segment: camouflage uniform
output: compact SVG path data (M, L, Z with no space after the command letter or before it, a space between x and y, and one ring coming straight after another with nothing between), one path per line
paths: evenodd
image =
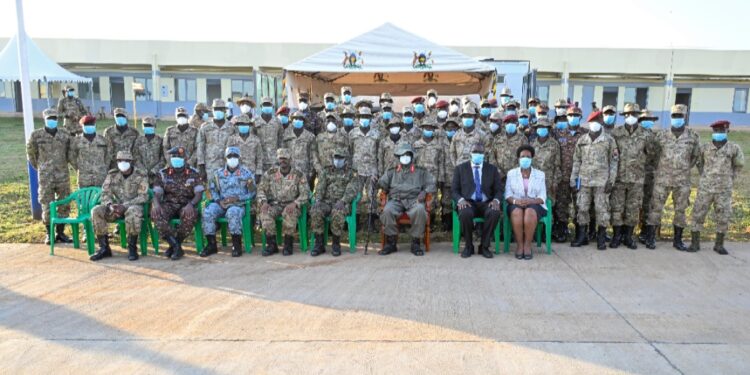
M231 172L226 166L214 171L209 182L211 201L202 212L202 226L205 235L216 235L216 220L223 217L227 218L229 232L233 235L240 235L242 231L242 221L245 214L245 202L255 196L255 177L252 171L241 165ZM237 201L224 207L219 203L226 198L237 198ZM240 148L229 146L226 151L227 154L231 153L240 154Z
M596 224L601 227L608 227L610 221L608 189L612 187L617 176L618 166L618 152L616 142L603 131L593 142L590 135L582 136L577 142L573 158L573 164L569 183L571 187L576 187L577 182L580 178L580 188L577 199L578 214L577 221L579 225L584 226L589 224L589 208L593 197L596 210Z
M264 155L262 145L260 138L254 133L252 129L246 134L241 134L238 127L238 132L230 137L227 142L227 147L238 147L241 156L241 164L245 167L252 171L254 175L263 175ZM251 124L253 121L246 115L244 114L233 118L237 123L244 124Z
M207 113L208 111L206 104L198 102L194 107L194 114L190 117L189 121L189 125L193 128L197 130L201 128L202 124L206 122L206 120L204 120L203 113ZM194 152L190 152L189 155L194 155ZM165 150L170 150L171 148L165 148ZM171 147L177 146L176 144ZM182 147L187 147L186 145Z
M740 171L744 165L744 155L741 148L734 142L729 141L718 147L711 142L702 144L699 149L698 168L701 172L700 180L691 219L693 232L700 232L703 227L704 221L709 209L713 204L714 212L714 221L716 225L716 232L723 234L727 232L732 210L732 191L734 183Z
M170 158L166 152L175 147L182 147L189 157L186 163L190 165L197 165L197 149L198 127L191 126L190 123L182 126L178 125L174 125L167 128L164 134L162 148L164 152L164 157L167 162ZM181 115L186 116L187 112L183 107L178 107L175 112L176 117Z
M393 157L396 148L403 144L412 144L407 140L405 138L405 133L402 131L398 140L394 141L388 136L382 139L379 145L377 157L378 163L378 176L382 176L388 169L397 167L399 164L399 160Z
M332 162L335 151L341 149L350 150L350 143L348 134L345 132L339 124L338 116L334 113L324 119L327 120L332 121L337 124L337 130L332 133L324 129L316 137L319 160L322 168L324 169L332 166ZM327 123L325 120L322 126L327 127ZM351 165L351 158L349 158L349 165Z
M409 124L404 123L404 125L401 132L403 140L407 143L411 145L419 139L421 138L421 132L419 129L419 125L421 121L415 117L413 108L409 106L405 106L402 110L403 115L402 120L403 121L405 117L411 116L413 119L413 123L411 124L411 128L409 128ZM388 135L385 133L384 137Z
M192 220L188 220L181 210L194 199L197 195L201 195L205 189L199 171L187 165L179 171L171 166L161 169L154 184L154 191L163 190L163 200L160 205L163 210L162 215L155 215L151 217L159 233L163 238L172 237L177 238L179 242L188 236L192 230L198 217ZM180 218L180 223L176 230L171 227L169 221L174 218Z
M284 130L277 117L271 116L267 119L262 115L255 119L255 131L261 142L263 153L263 171L268 171L272 166L277 165L276 150L282 146ZM271 104L272 102L270 98L267 97L262 100L264 104Z
M311 219L311 231L316 234L322 234L324 230L325 217L330 216L330 229L332 234L337 237L342 237L345 233L344 228L345 218L349 213L352 202L361 189L359 181L356 177L356 172L349 167L347 160L347 165L340 169L333 166L327 166L322 174L314 193L314 198L315 202L310 211ZM339 149L334 153L348 158L348 151L345 149ZM343 203L343 210L338 210L333 207L339 202Z
M354 105L353 98L351 99L349 103L345 103L343 99L341 101L338 105L337 110L339 115L343 114L344 109L348 109L352 111L356 112L355 106ZM342 98L345 92L349 92L350 97L352 92L351 87L345 86L344 85L341 89Z
M90 187L92 186L101 187L107 175L107 171L112 163L113 154L111 143L103 136L95 133L91 139L82 134L71 139L70 144L70 163L74 169L78 171L78 188Z
M655 154L655 148L652 135L636 123L631 129L629 125L616 127L612 132L612 136L616 141L619 152L619 159L618 176L611 195L612 225L634 227L638 222L640 209L642 204L643 186L646 162L649 156Z
M80 98L76 97L69 97L66 95L68 90L73 89L73 86L66 86L63 95L59 100L57 106L57 113L64 117L63 129L68 132L69 135L73 136L82 133L82 127L79 123L80 118L87 114L87 112Z
M335 114L338 118L339 113L336 109L335 95L330 92L324 93L324 107L323 111L318 112L317 115L318 122L321 126L325 126L326 122L326 118L331 114ZM327 107L328 103L332 103L332 108L330 109Z
M136 129L129 125L122 126L112 125L105 130L104 137L112 144L112 154L115 155L121 151L126 151L132 154L135 142L140 135L140 134ZM128 116L125 110L121 108L115 108L113 112L115 116L119 115ZM114 157L110 165L110 169L116 168L116 163Z
M296 135L294 127L290 127L285 130L283 140L283 147L289 149L291 156L292 168L301 171L308 182L312 182L317 174L322 170L318 156L318 150L315 135L311 132L305 129L300 129L299 135ZM296 111L293 117L297 117L302 115L300 111Z
M375 214L375 212L370 212L370 208L376 197L370 195L370 191L373 186L372 178L379 176L378 152L380 143L380 136L378 130L370 129L366 133L358 127L349 132L350 146L352 150L353 169L357 171L363 192L358 211L363 214Z
M566 231L570 218L570 207L573 203L574 217L577 212L577 208L575 204L576 193L565 180L572 173L573 158L577 143L584 133L579 130L575 130L569 129L562 131L556 133L556 139L560 145L561 165L560 175L563 183L557 184L554 206L554 212L556 220L562 225L562 229Z
M654 144L652 153L646 155L646 161L644 171L644 186L643 197L641 205L639 221L642 232L645 227L647 218L649 212L649 207L653 194L655 178L655 173L659 158L658 149L655 144L657 134L654 130L643 128L648 133L651 140ZM641 114L641 118L651 116L645 108Z
M539 136L530 143L535 151L533 159L533 163L535 168L545 173L546 190L551 197L554 197L558 185L562 179L561 170L561 155L560 146L550 133L545 142L540 142Z
M197 142L197 160L198 166L204 166L206 173L220 168L225 164L224 154L229 138L237 133L237 129L227 119L220 127L213 119L202 125L198 133ZM215 99L211 106L216 109L221 108L226 108L224 101L220 99Z
M437 139L433 134L433 138L428 142L424 138L420 139L414 143L413 148L415 152L415 165L424 169L432 175L436 182L438 187L442 188L446 185L450 185L451 181L446 180L446 164L445 162L447 155L444 143ZM432 209L437 208L438 199L432 199ZM422 124L422 127L431 125L435 126L437 124L428 121Z
M450 144L449 156L453 165L456 166L462 163L470 160L471 147L475 144L479 144L486 145L488 138L485 132L478 128L475 124L473 127L473 131L467 132L464 127L457 131Z
M283 236L294 236L297 231L297 222L301 211L301 207L308 202L309 196L308 184L303 173L293 167L286 176L282 174L279 167L275 166L268 170L258 186L257 200L260 207L267 203L270 207L267 213L261 212L259 216L263 230L270 236L275 237L275 218L281 216L283 220L282 230ZM283 148L276 151L279 157L292 158L289 150Z
M149 186L147 174L132 165L133 161L130 153L121 151L116 156L116 160L131 159L132 174L126 178L118 168L109 171L104 182L100 199L100 204L94 207L91 212L91 216L95 234L99 236L107 236L108 224L124 217L127 236L136 236L140 235L144 212L142 207L148 200L148 192ZM125 206L126 210L122 216L118 216L117 212L110 209L111 204L117 204Z
M142 135L137 138L134 145L133 155L136 161L136 167L140 170L147 174L149 181L149 185L153 184L159 171L166 166L166 162L163 150L163 138L157 134L152 135ZM156 120L150 116L143 119L143 123L156 125Z
M444 125L443 133L445 136L440 139L442 145L445 151L445 181L449 181L452 182L443 184L441 191L441 218L443 226L443 230L448 231L452 228L452 219L450 216L452 213L452 196L451 192L453 176L455 170L455 166L449 154L449 151L451 147L452 139L447 136L447 130L449 124L458 126L457 118L448 118Z
M303 110L299 108L299 112L303 114L305 121L304 129L308 131L314 135L317 135L321 129L320 125L325 123L318 123L318 117L309 107ZM304 99L308 101L308 105L310 104L309 99L309 94L305 92L300 92L300 100Z

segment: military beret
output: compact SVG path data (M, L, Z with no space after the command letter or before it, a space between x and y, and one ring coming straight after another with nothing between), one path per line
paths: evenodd
M424 98L420 96L416 96L418 97L414 97L411 101L411 104L415 104L422 103L424 102Z
M436 108L448 108L450 103L444 100L438 100L435 105Z
M52 108L48 108L43 111L43 118L56 117L58 116L56 109Z
M115 108L113 111L113 115L116 116L120 115L122 116L126 116L127 118L127 113L125 109L123 108Z
M134 160L134 159L130 151L118 151L116 155L116 160L130 160L130 161Z
M276 154L278 159L284 158L285 159L289 159L291 158L291 154L289 149L285 148L278 148Z
M249 115L245 114L241 114L241 115L233 117L232 121L236 124L251 124L255 122L253 120Z
M175 117L182 116L188 117L188 115L187 110L183 107L177 107L175 110Z
M225 157L227 157L231 155L241 156L241 155L239 147L233 146L229 146L231 147L227 147L225 151Z
M212 104L212 108L226 108L226 105L225 101L219 98L215 98L217 99L213 99Z
M167 154L170 155L175 156L186 157L186 152L183 146L177 146L173 147L167 151Z
M290 109L286 106L282 106L276 111L276 115L288 115L290 111Z
M255 108L256 106L256 104L254 100L250 97L246 95L236 101L237 104L246 103L250 105L250 107Z
M95 125L96 121L96 117L91 115L86 115L82 117L81 117L79 121L80 124L83 125Z
M157 124L156 125L156 120L154 117L150 116L146 116L142 118L142 124L150 124L154 126L154 128Z
M603 112L601 111L595 111L588 115L587 122L597 121L600 119L601 119Z
M688 109L686 105L682 104L676 104L672 106L671 110L671 114L678 114L687 115Z
M624 110L619 115L623 115L631 113L636 113L636 114L641 112L640 109L639 105L636 103L626 103L624 106Z
M515 115L507 115L503 118L503 122L506 123L514 123L518 121L518 117Z
M711 124L710 125L711 128L729 128L730 124L730 122L726 120L719 120L717 121L716 121Z

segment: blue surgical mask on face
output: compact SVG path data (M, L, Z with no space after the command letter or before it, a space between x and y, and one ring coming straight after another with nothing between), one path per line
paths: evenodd
M516 115L516 111L514 110L509 110L505 112L505 115Z
M304 123L304 121L300 119L294 119L293 121L293 125L295 129L300 129L303 127Z
M349 94L345 94L343 95L342 96L342 101L347 104L351 102L351 95Z
M370 126L370 123L371 119L367 118L360 118L359 120L360 126L364 127L366 128Z
M143 130L144 134L147 135L151 135L155 134L155 127L151 126L149 127L144 127Z
M567 122L563 121L557 121L555 125L557 130L563 130L567 128L568 124Z
M549 133L549 129L545 127L546 128L537 128L536 130L536 134L540 137L547 137Z
M456 134L456 130L448 130L446 131L446 135L449 139L451 138Z
M480 114L485 117L490 115L491 113L491 108L487 107L485 107L480 109Z
M680 128L684 126L685 122L685 119L683 118L672 118L671 121L671 126L676 128Z
M261 109L262 114L272 114L273 112L273 107L271 106L262 106Z
M73 98L75 94L74 90L71 90L67 91L67 96L72 98L72 96Z
M533 160L529 157L521 157L519 160L519 165L522 169L526 169L530 168L532 161Z
M209 114L207 113L203 113L202 118L203 121L208 121L209 119Z
M529 124L529 118L525 117L521 117L520 119L519 117L519 124L523 126L528 126Z
M279 116L279 120L283 126L289 123L289 120L288 116L284 115L280 115L282 116Z
M527 109L529 110L528 111L530 115L534 115L536 112L536 107L531 107Z
M335 103L333 102L327 102L326 105L326 109L330 111L334 110L335 108Z
M248 134L250 130L250 126L248 125L238 125L238 131L242 134Z
M115 120L116 125L120 126L124 126L127 125L127 118L122 116L117 116L116 115Z
M224 111L216 110L214 112L213 110L214 119L217 120L222 120L225 118L225 114Z
M173 168L183 168L184 166L184 158L178 157L171 157L170 160L170 162Z
M391 120L393 116L393 113L391 112L383 112L382 117L385 120Z
M425 104L416 104L414 107L415 112L418 113L424 113L425 108L424 105Z
M470 118L466 117L468 118L462 118L462 122L463 126L469 128L473 126L474 124L474 118Z
M434 133L434 131L432 130L423 130L422 132L424 136L424 137L431 138L433 137Z
M45 122L45 126L51 129L53 129L57 128L57 123L59 122L55 119L46 119Z
M568 120L569 125L574 127L580 125L581 117L579 116L570 116L569 115Z
M83 128L83 132L86 134L95 134L96 130L96 126L94 125L84 125Z
M352 127L354 122L353 118L344 118L343 121L344 126L348 127Z
M408 125L409 124L413 124L413 120L414 120L413 116L404 116L403 119L404 123Z
M653 128L654 124L654 121L650 120L644 120L640 123L642 127L646 129L650 129Z
M517 125L513 123L509 123L505 125L505 130L507 134L512 134L516 133L517 129Z
M471 160L473 164L482 164L484 160L484 154L478 153L471 153Z
M604 115L603 117L605 125L611 125L615 123L616 117L615 115Z
M727 133L712 133L712 140L718 142L722 142L727 140Z
M499 128L500 127L499 124L492 122L494 123L490 123L489 127L492 133L497 132L497 131Z

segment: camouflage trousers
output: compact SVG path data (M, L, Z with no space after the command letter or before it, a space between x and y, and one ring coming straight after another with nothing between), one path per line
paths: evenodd
M577 197L577 205L578 209L577 218L577 222L581 225L588 225L590 221L590 217L589 208L593 200L595 211L597 226L609 226L610 217L609 206L609 195L605 191L605 187L586 187L582 186L579 191Z
M178 237L183 239L189 236L198 218L197 216L192 220L187 220L180 210L186 205L182 205L174 203L162 203L163 215L155 215L151 218L155 225L161 237L164 238L171 236ZM176 228L172 228L170 224L170 220L177 217L180 220L180 224Z
M451 185L447 182L440 190L441 198L440 202L442 207L441 210L442 215L452 214L452 198ZM435 204L437 203L437 199L432 199Z
M261 210L259 217L263 230L269 235L275 235L275 219L280 216L282 217L282 231L283 235L294 236L297 232L297 225L300 214L300 209L292 202L288 203L280 203L270 204L269 202L270 209L265 213Z
M576 216L577 208L575 204L576 194L574 190L567 184L564 183L557 186L554 204L554 211L553 211L555 220L560 222L567 226L570 220L570 207L573 203L574 216Z
M349 213L350 209L350 205L345 205L343 210L337 210L330 204L323 201L315 203L312 207L310 212L311 220L311 231L316 234L322 234L324 230L325 217L330 216L330 230L332 234L339 237L345 234L344 228L345 222L345 218Z
M65 180L52 182L41 182L40 180L38 191L38 200L42 208L43 223L47 226L50 222L50 202L63 199L71 194L70 187L70 182L67 178ZM57 207L57 216L60 218L67 218L70 213L70 205L62 205Z
M654 171L646 173L643 186L643 196L640 217L639 215L639 220L642 225L645 225L649 212L650 203L653 195L654 185Z
M361 196L357 209L358 214L363 215L371 214L375 214L378 212L370 212L370 207L378 207L377 200L377 196L378 188L376 184L372 190L372 197L370 191L370 187L376 183L372 182L371 177L367 176L358 176L359 182L363 188Z
M386 204L380 217L381 222L383 223L385 235L390 236L398 235L397 220L405 211L410 220L410 225L409 233L412 238L422 239L424 236L425 228L427 221L427 212L423 203L414 203L408 209L401 201L389 200Z
M713 219L715 223L717 233L727 233L728 227L732 212L732 196L731 191L721 192L706 192L699 189L696 198L691 217L692 225L692 231L702 232L704 222L710 207L713 206L714 210Z
M217 228L216 220L226 216L228 229L231 235L236 235L242 234L242 222L245 212L244 206L229 206L226 210L217 203L212 201L202 212L202 228L205 235L215 235Z
M75 137L76 135L81 134L83 129L82 125L80 125L77 119L71 119L65 118L64 121L63 125L63 129L67 131L70 135L71 137Z
M96 205L91 212L91 216L95 234L98 236L108 235L108 224L124 217L126 232L128 236L136 236L140 234L143 220L143 205L135 205L129 206L123 215L117 215L117 213L111 210L110 211L106 205Z
M643 185L638 183L632 183L616 182L610 196L611 213L613 226L620 226L625 225L635 227L638 223L639 219L639 215L643 200Z
M690 183L683 184L685 185L671 186L656 184L654 187L647 222L648 225L660 225L661 218L666 200L670 193L672 194L672 199L674 206L674 216L673 225L685 228L687 224L685 212L690 203L689 201L690 195Z

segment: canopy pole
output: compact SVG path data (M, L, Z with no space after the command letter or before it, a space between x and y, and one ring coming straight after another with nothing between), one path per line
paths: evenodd
M49 82L47 80L45 75L44 80L44 82L46 90L47 102L47 108L51 108L51 106L50 95L51 95Z
M90 109L90 113L88 113L92 115L97 112L95 112L95 107L93 89L93 77L89 83L89 84L90 104L91 102Z
M28 141L34 129L33 114L33 110L30 92L30 81L28 63L28 52L26 42L26 38L23 13L22 0L15 0L17 25L17 51L20 74L20 79L21 95L23 114L25 140ZM30 201L32 215L35 220L42 220L41 206L38 200L38 173L27 160L27 166L29 177Z

